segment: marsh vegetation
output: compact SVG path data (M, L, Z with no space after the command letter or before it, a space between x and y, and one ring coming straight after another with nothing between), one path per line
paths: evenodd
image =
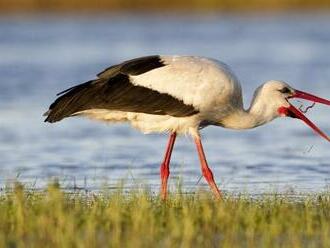
M284 195L273 194L252 198L247 195L234 196L229 194L223 202L215 201L207 192L201 192L194 194L186 194L180 193L172 194L166 202L161 201L158 195L144 189L124 193L120 188L115 191L103 191L99 193L66 193L60 189L58 184L51 183L46 190L41 192L25 190L22 185L17 183L13 188L7 188L2 192L0 202L0 247L46 247L74 247L190 247L194 246L215 247L235 247L239 246L250 247L330 247L330 194L326 193L294 199Z
M255 0L246 1L240 0L223 0L219 1L215 0L195 0L191 1L185 0L166 0L155 1L147 0L124 0L100 0L96 1L80 0L51 0L47 1L37 0L0 0L0 11L23 12L35 12L50 11L61 12L65 11L74 12L92 12L123 11L156 11L160 12L167 11L207 11L266 11L307 10L322 10L330 8L330 4L328 0L267 0L269 1Z

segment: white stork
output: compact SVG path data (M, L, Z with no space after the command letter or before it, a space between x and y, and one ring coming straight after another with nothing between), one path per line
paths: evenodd
M98 74L96 79L78 85L61 92L58 97L45 114L48 118L44 121L52 123L73 116L86 116L90 118L108 122L129 122L136 128L145 133L156 132L166 132L170 134L165 156L160 168L161 182L161 196L164 200L167 195L167 184L171 155L177 134L190 134L195 141L201 165L202 173L217 198L221 198L222 194L215 183L212 172L209 167L202 146L199 130L209 125L214 125L234 129L250 129L267 123L278 117L288 117L299 118L329 142L329 137L325 134L287 100L291 98L299 98L330 105L330 101L292 88L285 82L272 80L261 85L255 92L251 105L247 110L243 108L241 87L237 78L227 65L214 59L192 56L159 56L155 55L133 59L110 67Z

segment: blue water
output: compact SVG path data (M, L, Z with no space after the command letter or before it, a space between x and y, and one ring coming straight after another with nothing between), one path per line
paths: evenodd
M56 93L73 85L94 78L95 74L112 64L135 57L152 54L181 54L198 55L216 58L229 64L241 80L246 106L250 102L254 89L263 82L270 79L283 79L296 88L330 98L330 15L312 14L293 14L269 16L220 15L204 16L163 16L143 14L139 15L77 16L0 17L0 187L17 179L29 187L42 188L53 178L58 178L63 188L83 187L91 190L117 186L122 179L128 187L148 184L156 192L159 186L159 167L167 140L166 134L144 135L126 125L108 125L77 118L70 118L55 124L44 124L42 114L54 99ZM272 191L285 192L321 192L330 186L330 144L318 137L299 120L284 118L259 128L242 132L227 130L217 127L210 127L202 130L204 145L210 166L220 187L226 192L235 193L240 192L259 193ZM201 175L198 158L192 141L188 136L178 139L172 159L170 185L173 191L179 183L183 184L184 190L195 191L201 188L207 189L204 179L199 180ZM330 135L330 107L318 105L307 115Z

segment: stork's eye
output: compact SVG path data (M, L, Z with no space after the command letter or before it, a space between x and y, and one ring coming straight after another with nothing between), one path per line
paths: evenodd
M284 94L291 93L291 90L287 87L285 87L280 90L279 91Z

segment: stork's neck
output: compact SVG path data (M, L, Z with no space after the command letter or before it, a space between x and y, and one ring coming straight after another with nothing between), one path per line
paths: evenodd
M264 124L269 121L265 121L262 117L261 119L260 116L256 115L252 112L248 110L241 109L234 112L222 120L221 123L224 127L234 129L248 129L256 127Z
M273 120L277 116L267 104L262 97L258 97L257 93L251 103L250 109L244 109L243 104L239 104L239 107L233 109L232 113L222 120L221 119L221 123L224 127L234 129L248 129L256 127L267 123Z

